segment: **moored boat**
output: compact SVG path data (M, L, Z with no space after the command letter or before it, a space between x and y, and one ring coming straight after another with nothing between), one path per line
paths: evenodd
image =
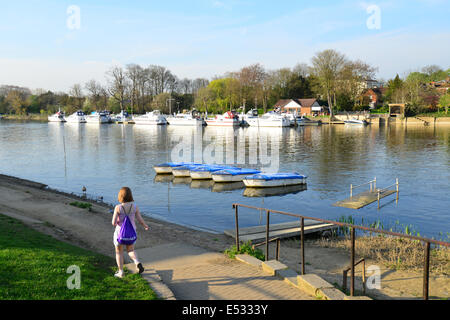
M145 115L137 116L133 116L133 120L136 125L166 125L167 123L165 116L163 116L159 110L155 110L151 112L147 112Z
M306 117L298 117L297 120L297 125L302 126L317 126L322 125L322 121L320 120L312 120Z
M246 187L259 188L273 187L277 187L306 184L307 177L303 175L296 173L278 173L274 174L258 174L246 177L243 181Z
M175 163L167 162L169 163L165 163L159 164L154 166L154 169L157 174L171 174L173 170L173 168L189 165L199 165L201 164L189 163L185 162L179 163Z
M195 164L191 164L193 165L185 165L174 167L172 169L172 174L176 177L191 177L191 170L203 165Z
M106 112L100 112L96 111L94 112L90 113L92 114L86 116L86 122L89 123L101 124L105 123L109 123L111 120L109 116Z
M365 120L361 120L354 118L350 120L345 120L344 122L345 124L362 125L368 125L368 122Z
M233 127L235 126L239 126L240 124L239 116L234 112L232 111L228 111L222 115L218 115L214 118L210 118L206 119L206 122L208 126L229 126Z
M177 114L166 118L169 125L182 126L205 126L207 125L206 121L199 116L197 111L193 111L190 113L179 113Z
M65 119L69 123L86 123L86 119L85 115L83 111L78 111L74 113Z
M257 170L251 169L243 169L237 168L239 169L226 169L218 171L212 173L212 179L216 182L222 183L225 182L241 182L243 181L245 177L257 174L262 172Z
M48 121L51 122L66 122L65 115L63 114L65 113L60 110L58 112L52 115L48 116ZM0 117L1 119L1 114Z
M204 166L199 166L190 170L190 175L193 180L201 180L212 179L212 174L215 172L220 171L226 169L238 169L236 168L227 166L213 165L202 165Z
M246 121L250 126L263 127L289 127L291 124L290 120L286 117L285 116L278 113L272 111L267 113L260 117L256 117L250 118Z
M118 114L111 116L111 120L116 123L119 124L124 124L129 122L132 121L132 117L126 111L122 110L120 110L122 111Z

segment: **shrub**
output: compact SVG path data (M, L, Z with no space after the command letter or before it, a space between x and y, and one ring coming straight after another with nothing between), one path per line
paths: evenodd
M254 249L252 246L251 241L246 242L240 245L240 250L238 251L236 247L236 245L234 245L229 249L225 250L225 254L229 256L230 258L234 259L237 254L247 254L256 258L263 261L265 260L265 256L262 251L258 249Z

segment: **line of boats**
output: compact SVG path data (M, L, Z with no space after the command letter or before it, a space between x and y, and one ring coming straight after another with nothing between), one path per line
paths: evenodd
M229 111L221 115L217 115L213 117L208 117L202 118L200 114L195 110L190 113L180 113L168 116L164 115L158 110L152 111L142 115L129 115L126 111L122 111L118 114L111 114L107 111L97 111L87 115L82 111L78 111L66 117L64 113L60 111L48 117L49 122L88 123L117 123L121 124L128 123L132 123L138 125L166 125L197 126L227 126L232 127L245 126L268 127L282 127L314 125L321 125L322 122L288 113L269 112L259 117L257 110L253 109L245 114L238 114L233 111Z
M162 163L153 167L157 174L163 174L167 175L171 174L177 178L187 177L193 180L212 180L218 183L226 183L243 182L246 187L255 188L263 188L284 187L298 185L306 185L307 176L296 173L277 173L273 174L263 173L259 170L234 167L230 166L189 163Z

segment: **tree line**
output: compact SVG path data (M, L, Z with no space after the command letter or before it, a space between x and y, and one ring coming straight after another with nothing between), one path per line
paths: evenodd
M194 108L202 112L221 113L230 110L257 108L267 112L279 99L304 98L317 98L322 105L327 107L330 114L339 111L353 111L367 109L369 105L363 97L365 80L375 78L377 68L361 60L351 60L346 55L334 50L324 50L316 54L309 63L300 63L291 68L268 70L259 63L244 67L239 70L225 73L210 80L202 78L192 79L180 79L165 67L156 65L146 67L136 64L129 64L125 66L113 66L105 74L106 82L103 84L93 79L83 84L74 84L67 93L38 90L32 92L28 89L12 86L0 86L0 113L24 114L29 113L51 114L62 108L67 114L80 110L90 112L96 110L109 110L113 112L124 110L138 114L157 109L166 114ZM450 69L445 71L436 66L427 66L419 72L411 72L403 79L397 76L387 82L382 99L384 103L395 102L408 103L412 111L417 112L439 106L446 103L441 94L426 84L445 79L450 75Z

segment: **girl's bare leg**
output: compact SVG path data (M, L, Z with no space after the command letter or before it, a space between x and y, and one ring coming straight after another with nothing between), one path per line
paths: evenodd
M116 255L116 261L118 266L119 272L123 273L123 246L121 245L115 247Z
M134 245L130 245L128 246L127 247L127 251L129 256L133 261L136 265L139 264L139 261L136 254L134 250Z

